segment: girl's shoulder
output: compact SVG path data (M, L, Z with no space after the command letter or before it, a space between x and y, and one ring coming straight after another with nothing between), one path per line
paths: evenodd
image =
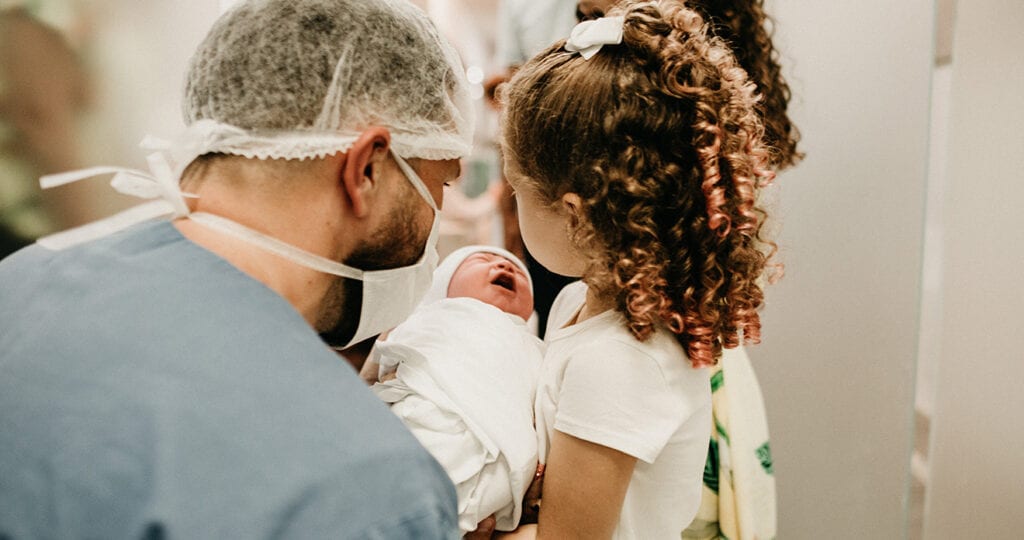
M600 372L612 379L621 379L627 373L646 373L645 377L652 377L662 380L667 387L678 389L700 389L709 385L709 375L706 369L693 367L683 347L667 329L659 329L644 341L638 340L628 328L625 317L614 311L608 311L577 324L564 328L559 328L547 336L548 352L545 356L545 361L560 364L567 369L584 369L594 372Z
M564 327L567 322L573 318L573 317L583 304L586 297L587 287L585 283L581 281L577 281L565 286L556 297L549 311L547 322L547 334Z
M659 331L643 342L636 339L626 326L624 317L616 312L609 311L563 330L569 331L560 338L549 343L542 370L547 376L542 383L555 387L557 415L555 429L586 440L614 448L652 463L668 439L691 416L710 407L711 391L709 370L693 368L683 349L670 333ZM635 436L640 431L646 432L644 437ZM620 435L626 432L633 434L625 438Z
M659 328L644 341L638 340L629 329L626 318L619 312L611 310L572 325L566 326L576 315L586 299L587 287L581 280L566 286L557 297L550 310L546 338L548 350L544 360L568 368L571 363L589 370L600 371L613 378L625 372L645 372L662 380L669 387L694 391L709 386L708 369L694 368L682 345L667 328Z

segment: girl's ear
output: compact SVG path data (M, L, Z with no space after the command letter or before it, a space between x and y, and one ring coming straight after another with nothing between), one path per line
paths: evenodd
M566 212L569 217L568 224L571 230L577 229L583 219L582 200L578 194L570 192L565 194L561 197L562 209Z

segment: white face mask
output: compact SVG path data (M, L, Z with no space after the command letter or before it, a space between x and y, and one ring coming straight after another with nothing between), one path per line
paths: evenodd
M362 281L363 289L358 328L346 344L330 344L336 348L342 349L397 326L409 316L430 287L433 274L439 259L436 248L439 234L440 213L427 187L405 160L391 152L405 176L434 211L433 223L421 257L414 263L408 266L383 270L365 271L308 252L222 217L201 212L195 212L188 215L189 219L206 226L234 236L308 268L329 274Z

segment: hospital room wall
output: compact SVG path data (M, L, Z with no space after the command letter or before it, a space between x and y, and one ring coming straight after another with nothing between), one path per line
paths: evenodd
M44 191L38 190L38 176L97 165L117 165L146 169L145 151L138 147L145 134L172 137L182 128L181 99L184 71L189 57L219 12L215 0L184 0L172 2L141 2L130 0L0 0L5 23L14 24L14 37L0 60L0 89L12 109L0 119L0 139L21 138L24 143L4 144L0 151L3 176L0 180L0 201L5 225L27 239L109 216L119 209L138 203L135 199L114 193L107 185L109 178L98 177ZM22 8L30 17L20 16Z
M930 471L924 518L924 539L929 540L972 538L1019 538L1024 527L1024 472L1021 467L1021 453L1024 448L1024 350L1021 346L1024 251L1024 228L1020 205L1024 198L1019 164L1024 151L1024 67L1019 56L1024 47L1024 6L1017 0L974 0L957 2L953 41L951 95L942 246L941 325L929 461Z
M785 278L768 289L763 332L764 343L749 350L765 394L771 432L779 501L779 539L821 539L904 538L906 533L913 404L921 277L923 224L927 169L934 6L932 0L833 2L806 0L770 0L765 5L777 20L776 45L793 91L792 114L803 135L804 163L779 175L776 216Z
M146 135L172 139L184 126L181 104L185 72L191 55L220 12L216 0L180 0L173 2L140 2L133 0L98 0L95 4L85 3L83 10L91 27L85 52L93 87L93 101L81 123L80 151L83 165L108 164L146 169L145 152L138 145ZM86 181L91 196L83 202L92 206L91 212L96 218L108 215L114 210L136 204L139 200L117 194L105 186L107 179L95 178Z

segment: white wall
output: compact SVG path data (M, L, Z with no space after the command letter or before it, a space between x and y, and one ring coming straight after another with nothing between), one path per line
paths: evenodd
M768 291L763 344L750 349L763 386L771 430L779 499L779 539L897 539L905 535L924 211L934 4L931 0L832 2L813 0L773 0L766 5L777 21L776 46L781 49L794 95L793 113L804 136L805 163L779 177L782 261L786 264L786 277Z
M146 134L171 139L184 128L181 105L185 73L190 57L220 12L217 0L181 0L174 2L139 2L135 0L93 0L83 3L90 30L83 52L91 72L93 88L93 103L85 119L80 140L84 166L115 165L146 169L146 152L137 146ZM137 204L138 199L117 194L106 185L110 178L94 178L81 183L88 191L87 203L92 207L93 219L109 215L117 209Z
M924 539L933 540L972 538L1021 538L1024 527L1024 474L1021 461L1024 453L1024 351L1021 340L1024 298L1024 223L1021 206L1024 196L1020 159L1024 154L1024 65L1019 56L1024 47L1024 5L1018 0L974 0L958 2L953 47L952 102L944 225L941 351L930 454L931 475L926 504Z
M216 0L181 0L174 2L140 2L133 0L100 0L93 9L92 15L94 28L88 50L90 66L93 70L96 97L90 136L85 141L91 162L114 159L118 165L145 168L145 151L138 149L138 143L147 133L167 138L175 136L184 127L181 104L186 70L190 57L220 12Z

